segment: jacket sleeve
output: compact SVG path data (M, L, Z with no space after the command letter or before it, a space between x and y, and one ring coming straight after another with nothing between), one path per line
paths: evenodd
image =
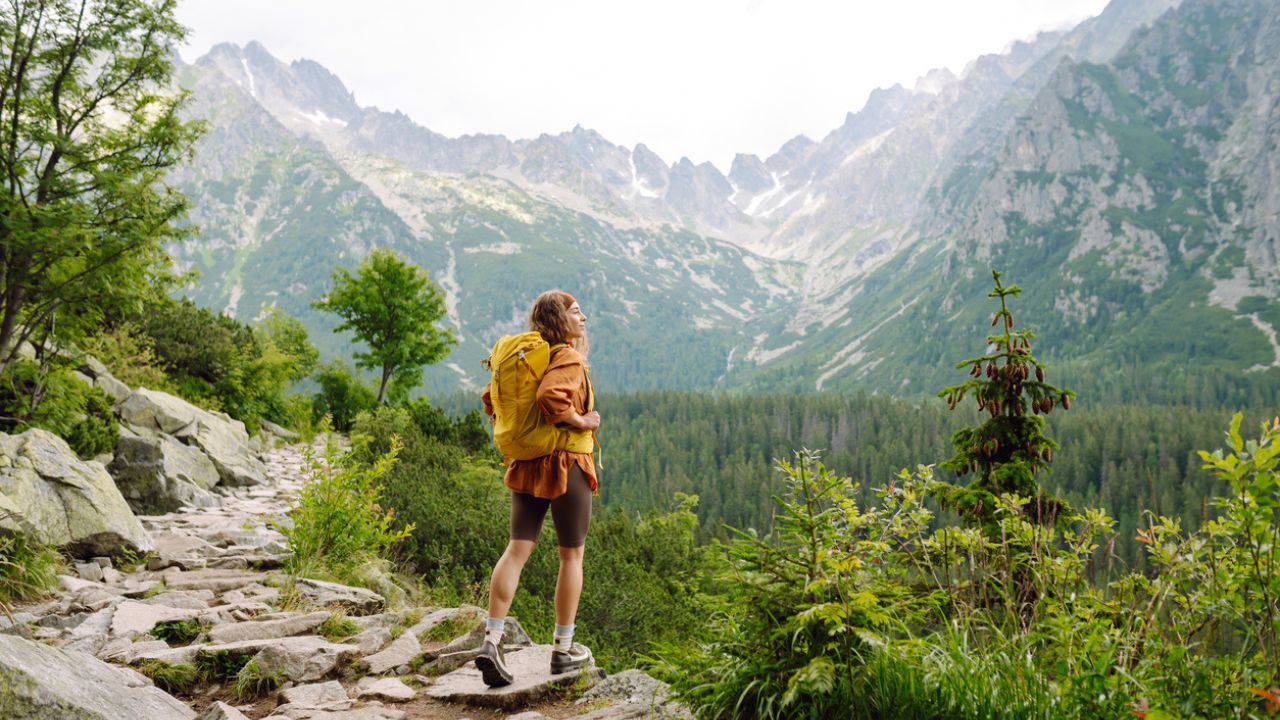
M536 401L546 420L552 424L562 423L578 411L573 402L574 395L582 385L584 374L581 356L569 347L557 352L551 361L539 385L536 395Z
M494 415L494 411L491 398L490 385L488 382L484 389L481 397L483 406L484 414L492 418Z

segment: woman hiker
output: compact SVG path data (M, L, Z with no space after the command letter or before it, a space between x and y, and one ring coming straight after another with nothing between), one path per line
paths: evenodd
M489 687L507 685L513 680L504 660L501 643L506 618L524 566L533 549L548 509L550 509L559 547L560 562L554 600L556 620L550 669L554 675L581 667L592 661L591 650L573 641L574 623L581 590L584 543L590 519L592 497L598 484L589 440L584 452L557 450L533 459L511 461L505 473L505 485L511 490L510 541L493 571L490 584L485 641L475 663ZM551 346L549 363L536 388L536 403L544 421L557 427L593 432L599 427L600 415L592 409L593 391L587 372L586 317L576 299L568 293L555 290L542 293L531 306L529 327ZM481 396L486 414L493 416L492 381ZM579 442L574 449L584 449Z

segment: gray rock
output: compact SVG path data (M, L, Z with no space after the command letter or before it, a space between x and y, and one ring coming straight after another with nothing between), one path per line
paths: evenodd
M322 624L332 615L325 610L292 617L236 623L214 626L209 632L210 640L217 643L225 643L244 640L255 640L293 636L309 632Z
M87 654L47 646L10 635L0 635L0 712L7 718L22 718L26 720L139 720L146 718L188 720L196 714L183 703L153 686L147 679L135 672L106 664Z
M261 484L265 479L265 467L249 447L249 439L243 424L221 413L208 412L167 393L140 388L121 403L118 411L123 422L142 433L157 432L168 434L203 451L215 465L224 484L244 486Z
M215 507L220 504L219 498L208 491L220 480L219 472L211 460L199 449L184 445L164 434L151 437L122 435L117 442L112 463L108 468L125 498L137 512L162 513L173 512L184 506L202 508Z
M506 663L516 680L509 686L489 689L476 667L468 665L440 677L425 690L426 695L440 701L457 702L506 709L516 709L543 699L560 687L581 682L593 685L604 674L593 665L569 672L556 675L550 675L550 658L552 649L550 645L536 645L505 654Z
M371 698L389 700L395 702L405 702L413 699L416 695L416 691L405 684L398 678L391 677L379 679L358 690L357 698Z
M284 690L279 693L280 697L287 703L296 707L323 707L348 700L347 692L338 681L328 681L328 682L298 685Z
M130 387L110 374L95 377L94 382L94 386L100 389L111 398L114 403L121 403L131 395L133 391Z
M191 619L197 617L198 611L190 609L183 609L129 600L121 603L116 606L110 629L110 635L114 637L123 637L131 639L148 632L160 623L165 622Z
M296 442L299 438L297 433L293 431L266 420L263 420L259 422L263 430L279 438L288 442Z
M408 664L422 652L422 647L414 632L410 631L405 632L380 651L363 659L363 663L371 674L377 675L382 674L402 665Z
M111 374L108 368L100 361L95 357L86 354L79 358L80 365L79 370L85 374L95 379L103 376L107 376Z
M629 720L633 718L664 718L692 720L692 713L671 698L669 686L637 669L628 669L609 676L583 694L576 702L580 704L603 700L611 702L608 707L598 709L583 716L583 720Z
M197 720L249 720L244 714L234 707L220 701L216 701L198 716Z
M280 672L287 679L300 682L319 681L335 668L340 661L358 654L358 649L352 645L331 643L319 637L304 636L206 646L205 651L228 650L233 652L254 647L260 648L251 661L256 663L260 671L267 674Z
M366 589L306 578L298 578L295 587L300 593L314 604L322 606L346 608L356 614L368 614L378 612L384 606L384 599L376 593Z
M62 547L75 557L117 555L124 551L143 552L151 550L151 541L104 467L100 463L80 461L62 439L42 429L32 428L19 435L0 434L0 456L11 460L7 467L0 467L0 529L27 533L44 544Z
M371 627L348 640L358 646L362 655L370 655L379 651L392 639L390 631L384 627Z
M94 562L88 562L86 563L75 563L74 567L79 577L85 580L96 582L104 582L103 567Z

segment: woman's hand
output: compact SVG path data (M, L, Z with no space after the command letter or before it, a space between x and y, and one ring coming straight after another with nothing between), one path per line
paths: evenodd
M600 416L598 411L592 411L584 415L575 415L568 423L579 429L586 430L597 430L600 424Z

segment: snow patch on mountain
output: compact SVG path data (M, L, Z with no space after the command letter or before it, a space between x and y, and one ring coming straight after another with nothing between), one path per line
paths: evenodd
M248 89L249 95L256 97L256 88L254 75L248 63L247 58L241 56L241 63L247 77Z
M345 127L348 125L347 121L329 116L320 109L317 109L309 113L299 111L298 114L303 118L322 128L326 125L335 125L339 127Z

